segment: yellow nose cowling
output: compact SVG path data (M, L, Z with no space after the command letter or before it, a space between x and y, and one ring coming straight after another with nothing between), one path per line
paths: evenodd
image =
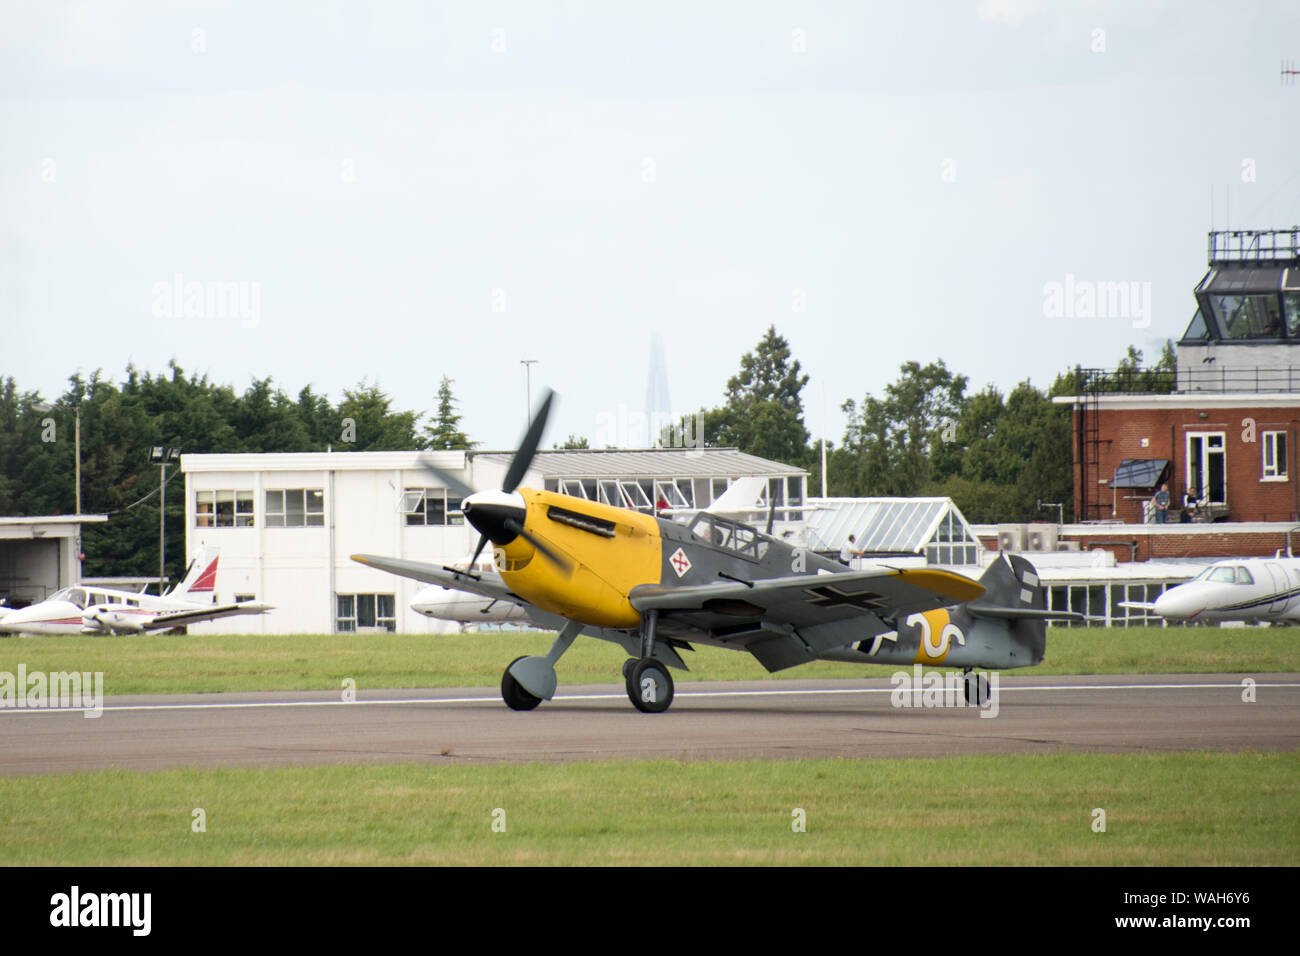
M517 491L527 501L526 530L569 558L573 567L561 567L540 554L522 535L503 547L498 561L504 583L521 597L540 608L592 626L618 628L638 627L641 617L628 601L628 594L636 585L661 583L662 545L656 518L632 511L550 492L522 488ZM591 519L590 526L613 531L611 536L550 518L550 508Z

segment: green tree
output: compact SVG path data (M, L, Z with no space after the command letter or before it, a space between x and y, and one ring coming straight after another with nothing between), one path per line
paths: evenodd
M771 325L754 350L742 356L740 371L728 381L726 402L722 407L704 411L702 444L706 446L733 446L747 453L777 461L800 464L807 460L809 434L804 424L801 391L808 381L798 361L792 361L789 343ZM695 431L694 421L683 419L682 427L689 434Z
M344 398L339 407L339 415L343 426L339 443L333 446L335 450L359 451L378 450L417 450L423 447L423 442L416 432L417 412L391 410L391 399L376 385L368 385L362 382L354 389L344 391Z
M438 393L438 403L436 415L432 423L425 428L427 447L431 449L443 450L472 449L477 443L470 442L467 436L458 429L462 416L456 412L456 403L451 388L453 381L444 374Z
M273 390L271 378L255 380L235 404L233 425L240 437L241 450L249 452L301 452L309 449L310 434L300 415L298 406L279 390Z
M830 473L839 494L887 496L911 496L933 480L959 472L960 450L956 443L957 422L961 416L967 377L951 373L942 360L923 366L912 360L900 367L900 379L886 387L884 401L867 395L860 406L850 399L842 406L848 418L845 437Z
M332 445L338 443L342 430L339 414L326 397L316 394L309 384L299 391L296 403L298 420L302 423L307 435L307 450L316 451L324 451Z

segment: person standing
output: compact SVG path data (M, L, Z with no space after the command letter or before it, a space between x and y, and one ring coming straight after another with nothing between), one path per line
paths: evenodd
M1167 523L1168 511L1171 498L1166 484L1162 484L1153 498L1153 504L1155 511L1155 522L1159 524L1163 524Z
M862 556L863 551L854 549L855 540L855 536L850 534L841 549L839 555L839 559L842 564L846 566L850 566L852 557Z

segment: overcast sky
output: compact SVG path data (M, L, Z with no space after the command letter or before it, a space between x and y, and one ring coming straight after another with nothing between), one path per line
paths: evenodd
M265 375L292 395L307 383L334 398L362 379L380 384L402 409L431 410L441 375L453 377L467 432L488 447L514 447L525 418L523 359L535 359L532 384L561 392L547 445L575 432L603 445L645 405L653 334L661 335L673 409L717 405L740 359L774 323L812 379L804 394L809 428L818 434L823 393L830 439L843 435L842 400L880 392L906 360L943 360L977 387L1049 382L1068 365L1112 366L1131 343L1153 357L1166 337L1179 338L1194 310L1192 289L1204 272L1213 187L1216 226L1277 228L1300 223L1300 81L1282 83L1282 61L1300 61L1300 3L1188 2L709 3L37 3L0 0L0 374L52 396L72 371L164 370L169 360L240 390ZM1124 316L1054 315L1048 289L1068 283L1137 283Z

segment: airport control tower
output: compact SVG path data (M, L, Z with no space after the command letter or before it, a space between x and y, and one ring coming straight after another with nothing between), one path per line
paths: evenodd
M1198 309L1177 347L1178 367L1177 391L1300 391L1300 378L1296 374L1300 349L1300 226L1285 230L1242 230L1209 233L1209 270L1194 291Z
M1194 289L1196 312L1176 347L1176 371L1081 370L1078 395L1053 398L1056 403L1073 405L1075 488L1073 514L1082 522L1142 524L1153 520L1153 497L1163 486L1172 504L1163 518L1179 523L1280 523L1284 531L1232 546L1231 554L1267 553L1292 543L1280 535L1300 520L1300 226L1284 230L1239 230L1208 233L1208 270ZM1211 554L1175 538L1165 534L1172 555Z

